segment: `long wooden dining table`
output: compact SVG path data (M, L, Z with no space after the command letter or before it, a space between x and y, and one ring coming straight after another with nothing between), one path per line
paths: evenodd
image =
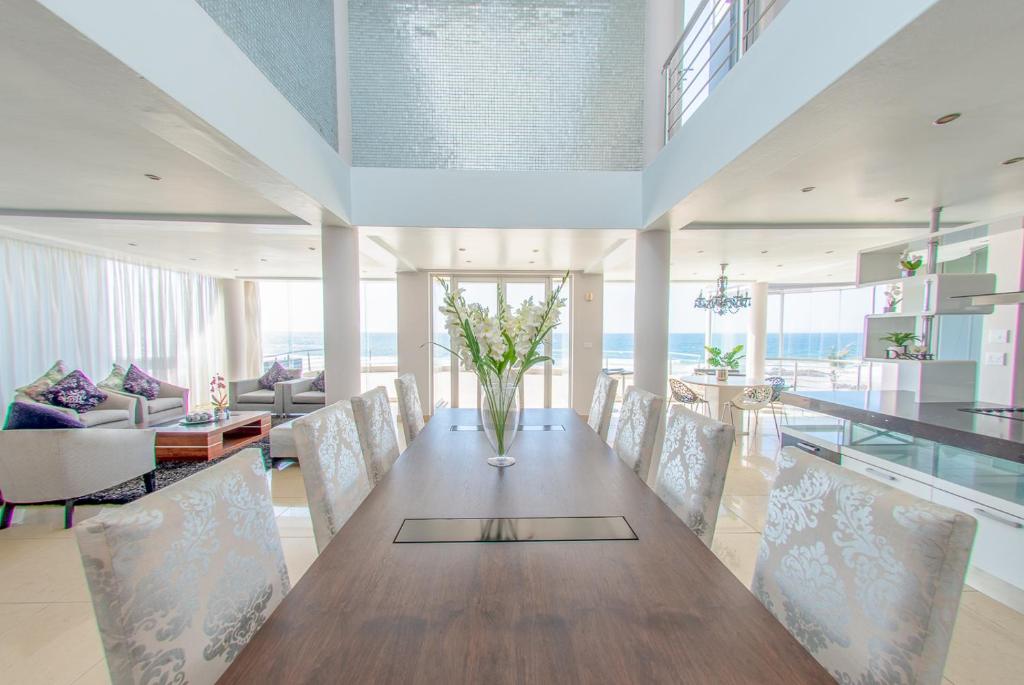
M451 429L480 422L476 409L439 410L267 620L221 678L220 683L651 683L826 683L834 680L719 560L571 409L527 409L522 424L560 426L563 430L521 430L511 450L518 463L500 470L487 464L490 449L482 431ZM395 543L404 519L623 516L639 539L607 541Z

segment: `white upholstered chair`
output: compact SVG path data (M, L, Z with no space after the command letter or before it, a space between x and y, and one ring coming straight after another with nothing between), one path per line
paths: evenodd
M733 443L733 427L701 415L681 405L673 405L669 410L661 456L654 488L656 493L709 548L712 543Z
M214 683L289 591L289 581L262 458L258 449L250 449L130 504L107 510L77 526L76 534L113 685L147 682Z
M316 411L292 422L292 430L306 492L318 552L322 552L327 544L355 511L372 489L363 458L350 402L342 401Z
M588 425L598 433L602 440L607 440L611 418L618 386L618 381L602 371L598 374L588 418Z
M403 373L394 380L398 401L398 406L407 447L425 426L424 416L415 376L410 373Z
M399 449L391 410L386 388L382 386L373 389L351 399L352 409L356 424L363 455L371 480L375 485L385 476L399 456Z
M613 444L613 450L640 478L646 482L650 469L655 440L664 399L647 391L632 387L626 393L620 412Z
M906 683L938 685L941 681L976 527L974 518L903 492L794 448L783 448L779 473L770 495L767 517L752 586L757 597L840 683Z

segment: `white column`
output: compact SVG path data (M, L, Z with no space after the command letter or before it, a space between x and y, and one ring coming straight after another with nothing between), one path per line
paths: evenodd
M322 248L326 398L328 403L346 400L360 393L360 327L358 230L353 227L322 226Z
M424 410L428 414L432 414L428 392L429 385L431 345L425 345L430 339L430 326L431 318L430 299L431 281L427 272L397 272L397 314L398 320L397 365L399 374L410 373L415 375L418 389ZM388 388L390 394L393 388Z
M666 394L668 371L668 345L670 266L670 232L663 230L638 231L636 243L634 350L634 386L661 396Z
M247 378L247 363L245 301L244 282L236 279L221 279L224 308L225 333L226 373L228 380L241 380Z
M767 340L767 306L768 284L764 282L757 282L750 288L751 306L748 321L746 352L746 376L759 380L764 378Z

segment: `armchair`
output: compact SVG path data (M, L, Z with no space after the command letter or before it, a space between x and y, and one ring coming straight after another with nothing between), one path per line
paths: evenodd
M229 399L229 408L233 411L268 411L276 415L283 413L282 400L282 394L276 387L285 382L277 383L274 390L261 389L258 379L228 381Z
M154 489L153 472L155 468L155 431L147 429L124 430L120 429L97 428L93 429L0 430L0 486L5 500L0 518L0 530L10 525L15 506L58 502L65 505L65 528L72 526L75 500L141 476L149 493Z
M107 395L107 399L88 412L79 413L73 409L42 403L24 394L16 394L13 401L38 404L42 404L72 416L90 428L100 427L107 428L121 428L134 426L137 421L137 397L102 388Z
M151 400L141 395L131 393L126 390L108 391L136 399L135 418L135 423L143 425L156 425L182 417L188 413L190 392L188 388L180 387L165 381L159 381L160 389L157 397Z
M308 377L277 383L274 390L280 394L281 414L306 414L325 407L325 393L311 388L316 377Z

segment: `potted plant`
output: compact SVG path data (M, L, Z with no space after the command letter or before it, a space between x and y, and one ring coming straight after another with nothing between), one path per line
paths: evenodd
M884 292L884 296L886 300L886 305L883 310L883 313L894 313L898 304L902 301L902 288L900 283L888 285Z
M910 277L914 276L916 272L923 265L923 259L918 255L911 255L908 250L904 250L901 254L899 260L899 264L901 268L901 275L904 277Z
M886 350L886 358L897 358L907 353L907 347L908 343L921 341L920 337L911 332L892 332L880 338L880 341L892 343Z
M716 369L716 379L720 381L725 381L728 377L729 370L739 370L739 362L746 355L740 354L744 347L741 343L729 351L724 353L719 347L713 346L705 346L708 356L707 362L709 366Z
M214 415L217 420L230 418L229 401L226 382L224 376L218 373L211 378L210 384L211 402L215 409Z

